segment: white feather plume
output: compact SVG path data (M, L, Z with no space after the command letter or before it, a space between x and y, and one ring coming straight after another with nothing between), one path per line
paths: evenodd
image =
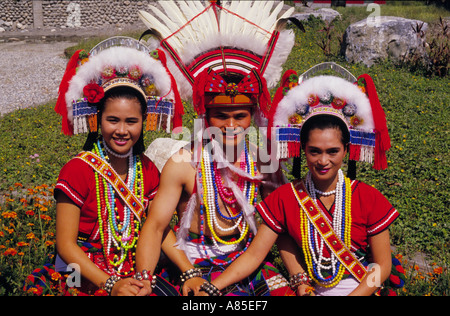
M283 1L223 1L221 5L224 9L217 12L217 17L212 9L205 10L210 6L209 1L183 1L165 0L158 2L162 10L150 5L149 8L151 12L139 11L139 16L148 28L158 31L167 42L176 52L186 66L202 53L218 47L232 47L253 52L261 57L266 51L268 42L279 21L292 15L294 7L281 14L284 6ZM286 60L294 44L295 38L292 30L282 30L280 34L277 44L263 76L266 80L269 89L275 88L282 74L282 65ZM190 99L192 95L192 85L169 57L167 65L177 81L182 99Z

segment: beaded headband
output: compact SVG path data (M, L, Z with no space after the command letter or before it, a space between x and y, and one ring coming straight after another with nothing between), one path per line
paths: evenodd
M359 77L357 82L352 82L336 76L319 76L308 79L298 84L288 78L298 79L297 74L291 70L285 75L282 85L277 92L279 100L274 103L269 121L269 126L274 128L277 145L277 159L286 159L299 156L301 147L300 140L300 132L302 127L310 118L320 115L331 115L339 118L344 122L350 133L349 159L355 161L363 161L373 164L374 169L385 169L387 165L385 153L390 147L390 140L386 125L384 112L379 103L378 97L372 79L367 74Z
M268 1L211 1L207 2L193 1L158 1L158 5L165 13L155 6L149 5L150 12L140 11L139 15L149 29L147 33L156 36L162 49L172 58L168 66L178 82L181 96L186 99L192 99L198 115L202 115L207 107L218 106L257 106L263 116L267 116L271 101L268 90L276 86L282 71L282 65L286 60L294 44L295 37L292 30L283 30L287 20L293 12L294 7L280 15L284 2Z
M147 110L147 117L146 130L165 130L170 133L171 128L181 125L180 109L182 105L175 82L159 57L161 52L152 52L138 41L127 37L112 37L98 44L88 53L82 50L75 53L69 62L59 90L59 96L55 110L63 116L63 132L68 135L97 131L97 106L104 97L106 92L118 87L128 87L135 90L146 100Z

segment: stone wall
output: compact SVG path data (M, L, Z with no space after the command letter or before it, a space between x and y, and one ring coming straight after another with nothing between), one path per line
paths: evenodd
M102 27L110 25L119 26L124 26L139 23L139 19L137 14L138 10L147 10L147 6L152 0L135 1L113 0L7 0L0 0L0 28L8 30L39 28L67 28L72 27L83 28Z
M18 28L20 29L33 27L33 5L31 0L0 0L0 28L7 29L14 29Z

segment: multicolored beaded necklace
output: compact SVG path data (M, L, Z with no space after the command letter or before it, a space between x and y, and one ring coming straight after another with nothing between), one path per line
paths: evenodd
M106 180L95 172L95 176L99 230L106 265L109 271L117 275L131 276L132 271L122 271L125 262L128 261L128 266L133 267L135 262L134 253L139 234L139 221L131 210L125 204L123 214L123 218L121 221L116 204L115 189ZM128 160L128 172L126 184L131 191L143 202L144 200L144 188L142 164L139 156L129 155ZM93 152L109 163L109 159L104 150L102 141L99 140L94 146Z
M345 266L341 264L338 258L334 254L330 249L330 258L326 258L323 253L325 243L304 212L300 212L300 223L302 242L302 247L306 263L308 267L308 274L315 282L324 287L332 287L338 284L341 280L345 271ZM335 196L335 208L333 216L333 229L345 244L350 247L351 243L351 183L350 179L344 176L342 170L339 170ZM315 187L311 177L311 173L308 171L305 181L306 188L311 198L317 206L317 200Z
M202 245L207 259L215 265L224 265L225 263L216 261L210 257L205 245L205 238L204 229L206 214L206 223L212 234L211 238L217 252L226 254L220 250L220 244L229 246L233 246L236 251L239 247L241 242L248 236L247 242L244 248L236 253L231 259L231 262L238 258L248 247L252 238L252 233L249 233L249 226L245 220L243 210L237 211L236 207L237 199L234 192L230 189L225 187L223 176L217 167L217 163L213 158L211 152L207 148L205 140L203 143L201 166L198 171L198 178L200 198L200 235ZM237 185L248 203L255 206L257 199L257 187L256 182L247 181L239 177ZM245 141L245 146L240 158L240 169L254 179L257 172L257 167L248 151L248 146ZM215 228L223 232L232 231L237 228L240 232L240 237L232 241L226 241L219 237ZM230 221L234 221L234 225L226 228L221 227L218 222L217 216ZM223 204L230 214L230 216L224 215L220 209L219 198L223 200ZM231 251L228 249L227 254Z

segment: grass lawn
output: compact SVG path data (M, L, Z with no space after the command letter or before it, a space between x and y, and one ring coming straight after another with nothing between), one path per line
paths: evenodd
M342 15L342 20L335 24L330 56L325 56L317 44L324 35L322 22L313 19L305 23L306 33L296 30L297 39L294 49L285 65L285 69L295 69L300 74L316 64L326 61L335 61L357 76L367 72L374 79L387 119L392 145L387 155L389 167L386 171L375 171L369 166L359 165L357 174L358 178L380 190L400 212L401 216L391 227L392 243L400 254L410 257L419 251L428 255L431 268L427 271L416 271L414 262L407 262L408 280L402 295L448 295L450 287L448 269L449 260L450 186L448 179L450 172L449 128L450 116L450 78L428 75L420 70L412 71L409 67L396 65L389 61L368 68L363 65L348 64L339 53L338 39L349 24L364 18L371 14L363 7L336 8ZM86 136L66 137L61 132L60 118L53 110L55 100L35 108L15 111L0 118L0 192L0 227L0 295L20 295L24 278L35 268L54 247L54 228L55 205L51 197L52 189L62 166L81 150ZM381 14L401 16L436 23L440 15L449 16L450 12L444 9L417 3L402 7L390 4L381 7ZM80 48L90 49L100 39L92 39L70 49L69 54ZM189 104L185 104L187 114L184 118L186 126L192 126L193 112ZM165 133L146 135L146 145L157 137L170 137ZM136 37L140 34L127 34Z

